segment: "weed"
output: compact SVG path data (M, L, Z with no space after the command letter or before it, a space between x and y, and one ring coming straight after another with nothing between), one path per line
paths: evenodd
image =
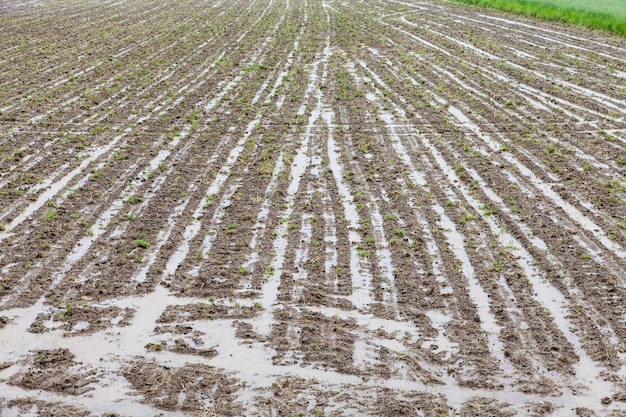
M505 261L501 259L497 259L493 261L492 262L492 263L488 270L494 272L501 272L502 268L505 264Z
M582 169L584 173L588 173L590 171L591 167L588 162L585 162L583 165Z
M401 237L401 238L405 236L405 231L402 229L394 229L393 232L395 236Z
M464 225L465 224L469 221L475 220L475 216L464 211L461 216L460 223L460 224Z
M57 319L61 321L65 321L67 315L70 314L71 310L71 306L68 302L67 304L66 302L64 310L60 312L57 316Z
M203 209L207 209L212 203L215 198L215 196L214 194L210 194L205 196L205 202L203 206Z
M137 239L135 240L134 241L134 246L136 247L143 248L145 249L150 247L150 246L149 242L146 241L141 239Z
M482 210L482 214L487 217L493 214L496 214L497 212L496 210L492 208L490 203L485 203L479 208Z
M43 219L47 221L57 220L61 217L60 216L55 210L51 209L47 210L43 217Z

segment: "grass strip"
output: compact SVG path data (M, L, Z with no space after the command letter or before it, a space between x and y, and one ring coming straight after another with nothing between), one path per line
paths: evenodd
M603 30L621 36L626 37L626 18L619 17L614 15L564 6L560 6L550 3L540 1L524 0L451 0L456 2L491 8L514 13L549 20L578 25L594 29Z

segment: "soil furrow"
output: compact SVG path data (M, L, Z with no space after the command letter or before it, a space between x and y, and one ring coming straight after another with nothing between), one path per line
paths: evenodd
M363 415L492 416L623 415L626 401L626 210L626 50L623 41L608 34L435 0L341 0L169 1L7 0L0 8L0 415Z

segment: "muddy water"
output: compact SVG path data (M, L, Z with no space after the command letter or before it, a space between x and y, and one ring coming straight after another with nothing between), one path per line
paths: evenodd
M624 144L626 47L613 37L487 12L438 1L293 1L287 0L146 2L40 2L30 10L27 2L9 0L0 19L0 74L1 144L0 178L0 416L72 413L80 415L421 415L618 415L626 409L625 302ZM132 246L138 238L150 243L145 249Z

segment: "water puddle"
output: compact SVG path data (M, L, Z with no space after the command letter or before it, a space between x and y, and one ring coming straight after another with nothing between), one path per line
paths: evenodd
M509 249L527 276L534 288L533 298L549 312L556 325L574 349L579 357L579 362L574 366L576 370L576 382L588 388L588 396L598 398L606 395L607 383L600 378L600 367L585 352L578 338L571 329L571 324L568 319L569 314L568 308L570 304L560 292L546 280L534 266L534 259L517 239L498 225L492 216L482 216L501 246ZM429 148L441 169L451 178L457 179L455 174L438 152L425 138L421 138ZM473 198L465 187L461 187L465 199L475 210L480 211L481 204ZM483 191L487 187L482 185ZM604 390L604 394L600 393Z
M504 347L499 338L502 328L498 325L495 317L492 312L491 304L488 295L477 280L473 267L465 250L463 236L456 230L456 226L447 216L442 206L433 206L434 211L440 216L439 226L443 229L449 245L456 258L460 261L461 271L468 283L469 296L476 307L478 315L480 319L480 326L487 335L489 342L489 349L494 356L499 360L500 364L507 375L512 375L514 369L504 354Z
M220 224L225 213L225 209L231 205L231 199L234 194L242 185L241 181L236 181L229 185L229 186L224 193L217 208L215 210L210 223L209 229L204 238L200 247L198 257L204 262L208 259L208 255L212 247L214 239L217 237ZM198 276L202 266L202 262L190 270L186 273L191 276ZM184 263L186 259L182 258L177 266L178 267ZM172 261L176 259L175 257L171 257L169 261ZM169 268L174 268L171 264Z
M39 196L36 201L25 208L23 212L16 216L9 224L5 225L5 232L0 233L0 242L6 238L8 233L24 221L61 191L74 177L85 170L85 168L104 154L108 152L125 136L132 130L129 128L123 133L116 136L107 144L90 151L80 165L64 176L64 177L50 185L50 187Z
M451 357L459 352L458 344L451 341L446 335L446 326L453 318L439 311L431 310L425 313L431 322L431 326L437 331L437 337L433 340L422 343L421 348L426 349L430 349L434 344L437 347L435 351L437 353L444 353L442 360L447 362Z
M256 263L259 259L259 252L257 248L258 242L264 235L266 229L268 217L270 213L271 203L277 183L278 175L284 170L283 151L277 156L277 161L274 167L270 181L265 191L265 196L257 217L257 220L252 228L253 234L249 246L251 252L247 257L243 265L249 271ZM248 289L249 284L244 283L241 288Z
M626 251L618 244L608 238L603 230L570 203L564 200L553 190L551 186L540 179L529 169L512 155L508 153L503 153L502 157L506 159L511 165L517 167L520 173L526 177L546 197L553 201L556 206L561 208L575 223L579 224L590 233L606 248L622 259L626 259ZM493 140L489 135L485 133L456 107L451 106L447 109L462 124L474 133L486 143L495 151L500 150L500 144Z
M263 312L255 323L257 331L261 334L269 334L273 323L273 317L272 308L276 302L287 249L288 237L288 222L294 210L294 201L300 186L300 180L311 164L311 159L308 154L309 150L309 144L314 126L321 116L323 107L323 95L319 85L323 84L326 80L330 50L326 48L322 62L322 75L318 75L319 62L314 62L307 89L317 86L316 94L317 102L316 107L311 111L305 131L302 135L300 146L293 160L290 170L290 181L286 191L287 195L285 201L287 207L281 215L283 222L278 226L273 246L274 256L270 264L273 270L262 287L262 293L259 301L264 308ZM326 43L329 44L329 38Z
M372 302L371 295L371 275L362 265L362 260L359 255L357 247L361 244L361 236L357 231L360 227L360 218L352 195L344 182L343 175L343 167L340 161L340 149L333 136L332 117L329 113L325 120L329 126L328 131L327 143L328 151L328 163L333 175L335 182L343 207L345 220L348 226L348 235L351 246L350 251L350 273L352 280L352 292L350 299L357 308L362 309L367 307Z
M91 229L89 234L81 238L67 257L61 270L56 273L52 286L56 286L79 260L83 258L89 251L95 241L105 234L110 223L122 208L126 199L135 193L143 183L160 165L170 154L171 152L186 135L186 131L182 133L172 140L167 149L161 151L157 155L139 175L137 179L131 182L124 190L121 197L114 201L108 209L104 211L96 221ZM144 205L148 203L145 200Z

